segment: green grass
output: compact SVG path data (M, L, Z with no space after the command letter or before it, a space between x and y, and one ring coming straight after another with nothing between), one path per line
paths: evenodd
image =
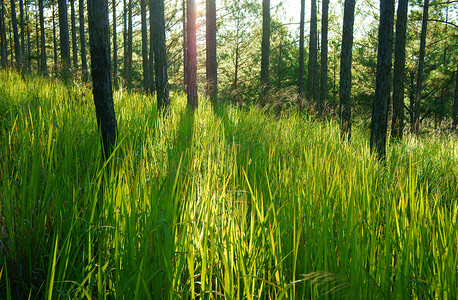
M120 132L116 151L107 164L102 162L91 92L85 88L70 88L39 78L29 78L26 83L16 74L0 73L0 298L23 299L91 298L96 299L188 299L192 298L261 299L388 299L423 298L455 299L458 294L458 205L458 141L450 135L416 137L407 135L402 142L388 146L386 163L380 164L370 155L367 129L355 127L351 144L341 141L336 122L316 122L312 118L291 112L273 116L253 108L242 110L226 105L214 109L204 99L195 114L187 111L185 96L172 95L172 108L163 116L158 114L155 102L149 97L120 91L113 94Z

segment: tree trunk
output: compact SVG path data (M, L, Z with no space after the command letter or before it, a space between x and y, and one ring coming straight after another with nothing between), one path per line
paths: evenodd
M128 11L127 4L126 0L123 0L123 87L127 81L128 73L128 45L127 47L128 41L127 43L128 37L128 28L127 19Z
M198 107L197 78L197 59L196 36L196 5L195 0L187 0L187 44L188 66L188 76L187 97L187 101L189 106L194 110Z
M22 62L21 54L19 38L18 29L17 19L16 15L15 0L11 0L11 13L13 30L14 40L14 50L16 62L17 69L21 72L21 60Z
M71 67L70 48L67 12L67 0L58 0L59 16L60 43L61 54L62 66L64 70L64 79L67 80L69 75L69 68Z
M86 44L85 33L85 28L84 7L84 2L83 0L79 0L79 32L81 48L81 64L83 79L84 82L87 82L88 78L87 65Z
M318 101L318 87L318 74L317 51L317 9L316 0L311 0L311 15L310 32L309 55L308 69L307 90L307 97L310 102L310 99L315 106L316 106L316 110L319 111L322 105Z
M156 89L155 86L154 65L155 67L154 60L154 21L151 16L154 16L154 12L153 8L154 8L153 0L149 0L149 20L150 30L149 34L150 38L149 62L149 90L151 95L153 94Z
M420 107L422 87L422 82L424 63L426 39L428 16L429 0L425 0L424 3L423 13L422 24L420 39L420 45L418 62L417 77L416 91L415 95L414 112L414 122L412 128L414 132L418 132L420 123Z
M217 101L217 62L216 39L216 0L207 0L206 3L206 71L207 91L207 95L214 105Z
M4 3L2 0L1 6L1 10L0 29L0 33L1 53L1 62L2 68L6 68L7 64L7 44L6 37L5 18L5 14Z
M35 25L36 43L36 54L37 66L37 70L40 71L41 69L41 63L40 54L41 50L40 43L40 23L39 14L35 13ZM37 3L35 6L35 11L39 11L39 8Z
M394 0L381 0L380 5L380 22L378 38L378 50L377 65L376 80L375 97L373 106L371 128L370 147L372 152L376 153L379 159L383 160L386 155L387 118L388 112L388 107L390 100L390 88L391 76L392 58L393 36L394 9L395 5Z
M269 93L270 88L269 71L270 44L270 0L263 0L262 4L263 10L262 38L261 66L261 105L263 106L267 105Z
M351 73L352 57L353 31L355 4L355 0L345 0L344 9L344 18L342 40L341 60L340 77L340 92L339 90L340 102L341 130L343 137L347 136L349 142L350 141L351 135L351 111L352 107L351 92L351 81L352 77Z
M30 25L29 27L30 21L28 5L26 3L25 10L25 20L26 24L27 42L27 58L25 62L26 64L26 69L29 73L31 69L31 38Z
M117 129L117 124L115 115L112 91L111 73L109 29L108 8L108 0L88 0L88 10L89 30L91 61L91 70L93 85L93 93L98 127L102 134L102 143L104 159L107 159L111 154L116 141Z
M145 92L148 93L149 82L148 59L148 34L146 16L146 0L141 0L141 22L142 44L142 55L143 77L143 84Z
M119 88L118 83L118 58L117 54L118 50L117 39L117 25L116 18L117 20L116 11L116 0L112 0L112 4L113 22L113 77L114 89L116 90Z
M24 68L25 66L24 61L25 63L25 35L24 16L24 4L23 0L21 0L19 1L20 7L20 24L21 32L20 36L21 42L21 59L22 59L21 63L21 67Z
M133 33L132 12L132 0L129 0L128 7L128 42L127 46L128 46L127 52L128 57L127 62L128 62L127 67L127 85L128 89L132 89L132 57L133 57L132 53L133 37Z
M320 96L318 112L320 116L323 112L323 110L327 106L328 87L328 18L329 0L323 0L322 5L322 29L321 52L321 61Z
M396 28L395 51L393 86L393 104L392 127L391 134L393 138L400 139L402 138L404 123L404 93L405 71L406 30L407 22L408 0L399 0L397 12Z
M46 76L47 72L47 66L46 45L45 31L44 20L44 11L43 0L39 0L39 9L40 27L41 47L41 55L40 72L44 75Z
M187 70L188 66L187 47L186 23L186 0L182 0L182 10L183 17L182 15L183 21L183 67L184 73L183 84L184 92L187 92L187 75L188 71Z
M458 66L457 64L457 69L455 73L455 87L454 98L452 116L453 122L452 124L456 131L457 129L458 131Z
M301 5L300 26L299 49L299 65L298 92L298 109L302 111L302 106L304 91L304 68L305 50L304 43L305 11L305 0L301 0Z
M57 43L56 29L55 14L55 0L53 0L52 9L52 17L53 35L53 48L54 64L54 68L55 70L58 64Z
M151 36L154 36L154 48L155 70L156 82L157 104L159 109L167 108L170 105L168 80L167 71L166 43L165 36L165 29L164 6L164 0L152 0L153 4L153 14L150 19L154 20L154 31Z
M75 13L74 0L70 0L71 8L71 26L72 42L73 66L75 69L78 65L78 54L77 56L78 51L77 47L76 28L76 17Z

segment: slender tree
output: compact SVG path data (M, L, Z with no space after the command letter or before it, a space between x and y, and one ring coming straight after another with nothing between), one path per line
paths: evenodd
M414 113L414 122L412 128L414 132L418 132L420 123L420 107L422 87L422 82L424 63L426 40L428 17L429 0L425 0L424 3L423 12L422 25L420 37L420 45L418 62L417 77L415 98L414 109L413 107Z
M55 14L55 6L56 0L53 0L52 5L52 17L53 35L53 50L54 66L54 70L57 66L58 64L58 60L57 41L56 29Z
M458 64L457 67L455 74L455 89L454 96L453 109L452 114L453 126L457 131L458 127Z
M11 14L13 30L14 40L14 50L16 62L18 70L21 70L21 62L22 62L20 46L18 30L17 18L16 14L15 1L11 0Z
M116 0L112 0L112 4L113 32L113 77L114 89L116 90L119 88L118 83L118 58L117 54L118 50L117 37L117 25L116 4Z
M133 37L133 30L132 9L132 0L129 0L128 5L128 27L127 56L127 85L128 89L132 89L132 61L133 53L132 55Z
M154 63L154 34L155 30L154 25L155 24L153 18L152 20L152 16L154 16L154 10L153 12L154 5L153 0L149 0L149 17L150 15L149 21L150 31L149 35L150 39L149 60L149 89L151 96L156 89L155 87L155 83L154 74L155 74L154 69L155 64Z
M23 61L21 63L23 68L25 67L24 63L25 53L25 32L24 13L24 1L22 0L19 1L20 13L20 25L21 31L20 35L21 43L21 57Z
M319 102L318 113L321 115L325 106L327 105L328 87L328 18L329 0L323 0L322 5L322 31L321 29L322 34L321 45L321 57L320 90L320 98Z
M123 0L123 84L124 86L127 81L128 73L128 45L127 47L128 41L128 22L127 24L128 17L127 19L128 11L127 4L126 0Z
M85 33L85 28L84 7L84 0L79 0L79 32L81 48L81 64L83 79L84 82L87 82L88 78L87 65L86 44Z
M152 19L154 23L154 31L151 36L154 36L154 48L155 70L155 78L157 98L157 104L159 109L166 108L170 105L168 80L167 69L166 44L165 35L164 0L152 0L153 6L153 13L150 19Z
M261 104L262 106L266 105L270 88L269 71L270 44L270 0L263 0L262 4L263 10L262 40L261 59Z
M182 28L183 34L183 71L184 69L183 84L184 92L187 92L187 76L188 70L187 72L188 65L187 48L186 21L186 0L182 0L182 20L183 30Z
M311 99L316 108L318 112L322 106L319 102L318 92L319 90L318 66L317 59L318 55L317 54L317 7L316 0L311 0L311 13L310 32L309 55L308 69L307 90L307 97L310 102Z
M6 37L5 18L5 13L4 4L3 0L1 2L1 12L0 27L0 31L1 51L1 64L4 69L7 65L7 42Z
M217 100L217 66L216 43L216 0L207 0L206 3L206 71L207 91L207 95L211 100L215 104Z
M196 5L195 0L187 0L187 44L188 66L188 75L187 96L188 104L192 109L196 109L198 105L197 80L197 59L196 36Z
M72 45L72 54L73 62L72 62L74 67L77 67L78 63L78 54L77 56L78 51L77 46L76 27L76 15L75 11L74 0L70 0L71 12L71 25Z
M65 77L69 76L69 69L71 65L70 51L69 32L68 28L67 5L67 0L58 0L59 16L60 43L61 55L62 64L65 72L64 78Z
M40 72L45 75L47 74L47 65L46 44L45 32L44 17L44 9L43 0L39 0L39 10L40 26L41 48L40 55L41 59L40 68Z
M379 159L384 159L386 154L387 121L388 109L388 105L390 101L390 88L391 76L392 58L394 12L395 8L394 0L380 0L380 21L378 37L378 47L377 64L376 81L375 96L372 113L370 145L371 151L376 153Z
M394 57L395 55L394 65L393 88L393 104L392 127L391 134L394 138L401 139L404 125L404 93L405 71L406 32L407 22L408 0L399 0L397 12L396 27L395 50Z
M91 70L93 85L93 93L98 127L102 134L102 142L104 158L106 159L111 155L116 140L117 132L117 123L115 115L112 91L111 73L109 28L108 9L108 0L88 0L88 13L91 62Z
M342 40L342 44L340 68L340 93L339 91L340 105L341 131L344 138L346 135L350 142L351 134L351 109L352 105L351 96L351 74L352 56L353 34L355 4L355 0L345 0L344 9L344 16Z
M298 84L298 107L300 111L302 108L302 104L304 92L304 66L305 52L304 41L305 13L305 0L301 0L300 26L299 49L299 70L298 75L299 73Z
M141 0L140 5L141 3L141 22L142 44L142 55L143 77L143 83L144 89L146 93L148 92L149 82L149 73L148 68L149 70L148 57L148 36L146 12L146 0Z
M31 59L31 39L30 24L29 9L28 7L29 5L26 1L25 4L25 21L26 25L27 41L27 53L25 62L26 66L26 70L29 72L31 68L31 63L30 65Z

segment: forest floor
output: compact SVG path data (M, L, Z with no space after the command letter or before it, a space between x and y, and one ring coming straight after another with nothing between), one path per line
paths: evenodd
M36 298L157 299L224 298L294 299L326 298L385 299L420 298L454 299L458 293L458 140L450 134L415 136L407 134L401 142L389 142L385 163L379 163L370 155L367 128L354 126L351 144L341 140L338 125L333 121L318 121L290 110L274 116L255 108L239 109L227 104L214 108L203 99L195 113L188 111L184 95L173 95L170 109L164 114L157 111L155 101L145 95L116 91L114 99L119 129L119 141L114 153L105 164L102 159L91 92L87 88L69 87L41 78L22 79L17 74L1 72L0 78L0 299Z

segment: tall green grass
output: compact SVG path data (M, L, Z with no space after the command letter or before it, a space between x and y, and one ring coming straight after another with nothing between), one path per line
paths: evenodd
M14 73L0 73L0 262L0 298L15 299L31 298L156 299L222 298L233 299L326 298L388 299L421 298L456 299L458 263L458 208L457 204L458 142L451 135L420 137L408 136L401 142L389 146L385 164L377 163L369 153L367 129L356 128L351 145L340 140L338 126L333 122L318 122L294 112L273 116L253 108L241 110L228 105L213 108L204 99L195 113L187 110L185 97L174 94L169 112L160 115L152 98L123 91L115 92L114 99L119 125L119 145L106 165L102 160L90 89L79 87L68 87L40 78L22 79Z

